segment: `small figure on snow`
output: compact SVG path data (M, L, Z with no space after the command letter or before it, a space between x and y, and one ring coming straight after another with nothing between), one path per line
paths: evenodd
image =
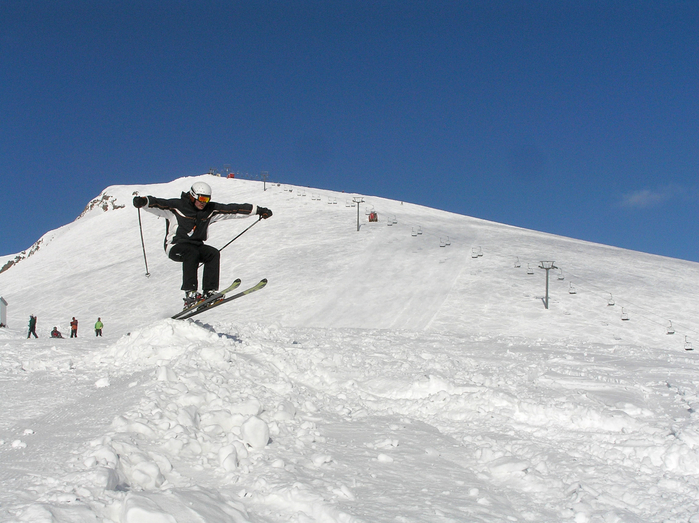
M36 333L36 329L37 317L33 315L30 315L30 317L28 327L29 327L28 334L27 338L29 339L33 334L35 338L39 338L38 337Z
M101 319L101 318L98 317L98 319L96 323L95 324L95 330L96 336L102 337L103 322L102 324Z
M54 327L50 334L51 338L63 338L63 337L60 331L58 331L57 327L54 326Z
M166 199L149 196L135 196L132 205L167 219L165 250L169 258L182 264L182 289L185 293L185 308L191 306L215 293L219 288L220 250L204 243L208 236L208 225L220 220L258 215L262 220L272 216L272 210L252 204L239 204L235 203L223 204L211 201L211 187L203 182L195 182L188 192L182 192L180 198ZM198 265L204 263L202 293L198 294Z
M74 317L73 317L71 323L70 321L71 333L70 337L73 338L77 338L78 324L78 320Z

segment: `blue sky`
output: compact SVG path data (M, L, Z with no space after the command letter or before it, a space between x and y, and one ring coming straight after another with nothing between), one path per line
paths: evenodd
M699 240L695 232L699 211L699 2L693 1L336 1L42 1L0 0L0 173L5 196L1 209L0 255L28 249L43 233L69 222L107 185L160 182L217 168L254 173L267 170L274 181L393 198L517 226L699 262Z

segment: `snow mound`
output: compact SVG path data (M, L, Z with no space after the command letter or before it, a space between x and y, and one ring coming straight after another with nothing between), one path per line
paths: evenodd
M168 319L153 324L123 336L110 348L96 357L98 361L110 360L116 364L127 367L136 366L151 366L155 364L163 364L184 357L192 357L193 350L204 360L212 363L225 361L228 356L226 348L227 340L212 330L203 327L195 323Z

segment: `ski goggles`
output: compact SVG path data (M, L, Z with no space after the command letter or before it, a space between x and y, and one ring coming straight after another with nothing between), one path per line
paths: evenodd
M211 200L211 196L207 195L196 195L196 194L192 196L197 200L203 203L207 203Z

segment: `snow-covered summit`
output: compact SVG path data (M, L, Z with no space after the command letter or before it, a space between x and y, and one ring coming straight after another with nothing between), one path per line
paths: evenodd
M247 181L205 176L217 201L256 203L274 209L274 217L256 226L222 252L222 284L239 277L248 284L267 276L269 288L238 306L210 313L212 320L223 318L297 326L402 329L561 340L582 330L588 340L610 343L638 342L667 347L666 328L671 321L678 333L694 337L694 314L699 303L694 287L699 278L699 264L671 259L530 231L378 197L362 196L357 232L357 210L352 201L355 195L280 185ZM176 197L198 178L192 177L152 186L115 186L106 188L74 222L46 235L38 251L0 275L0 292L9 302L10 325L20 323L32 312L42 319L42 325L63 324L72 316L107 318L113 332L123 332L172 314L180 303L180 267L167 259L162 250L164 223L150 214L141 213L150 278L145 278L145 266L138 226L138 214L131 204L134 193ZM218 248L251 223L244 219L212 225L210 243ZM541 260L555 261L557 269L550 271L550 308L544 310L545 271L539 268ZM371 224L366 217L371 210L378 212L379 221ZM58 307L53 298L60 295Z

